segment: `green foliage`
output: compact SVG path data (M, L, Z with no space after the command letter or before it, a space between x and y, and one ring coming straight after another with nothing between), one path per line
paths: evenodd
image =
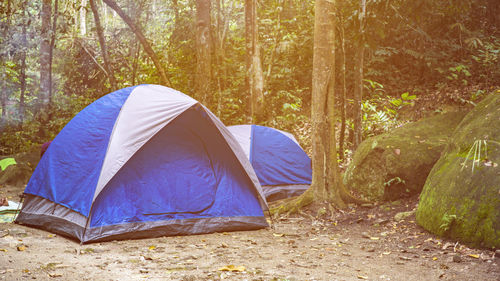
M453 223L457 220L458 220L457 216L455 215L444 214L442 218L442 223L439 228L444 232L447 232L450 228Z
M405 180L404 180L399 177L395 177L388 180L389 181L384 182L383 186L386 187L388 187L394 184L398 184L400 183L405 184Z
M405 106L413 106L416 95L411 95L407 92L401 94L399 98L394 98L386 94L384 90L384 86L380 83L368 79L364 79L365 82L364 86L367 93L362 103L362 114L364 129L364 135L367 137L379 134L401 125L403 121L399 119L399 113Z
M497 85L500 80L500 38L487 13L491 1L468 0L464 1L394 1L368 0L365 32L359 33L358 5L356 1L338 3L338 30L343 30L346 53L346 77L347 99L351 98L354 79L355 48L362 37L365 45L364 82L365 96L363 102L364 136L379 134L402 124L400 112L411 106L418 95L449 87L477 86L469 99L471 104L480 99L488 87ZM41 40L39 11L41 3L37 1L15 1L10 1L10 11L4 2L0 9L1 26L0 47L0 98L7 106L0 108L2 114L0 143L2 151L24 151L54 136L79 109L111 91L111 85L104 71L101 50L97 39L95 24L89 6L85 7L87 34L81 35L79 17L80 7L64 1L60 4L53 63L53 78L54 92L50 112L39 113L37 107L40 81L39 48ZM308 143L309 113L310 109L313 53L314 2L297 0L260 0L257 10L259 39L264 80L266 112L260 123L301 134L301 139ZM119 0L118 4L140 27L165 68L173 88L181 91L196 99L200 98L194 89L196 76L196 1L125 1ZM243 1L212 1L211 44L213 49L211 83L213 94L205 104L227 125L249 122L249 102L246 80L245 14ZM99 9L110 60L109 66L112 70L120 88L145 83L159 83L159 75L153 64L129 27L110 8L99 2ZM21 85L22 56L27 55L26 83ZM21 92L24 88L24 109L21 105ZM27 40L22 40L23 27L26 29ZM340 62L335 72L340 79ZM47 121L41 121L43 116L51 116Z

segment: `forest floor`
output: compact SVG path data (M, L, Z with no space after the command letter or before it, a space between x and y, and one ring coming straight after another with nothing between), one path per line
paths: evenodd
M305 212L302 216L275 218L270 228L254 231L247 231L108 242L81 245L73 240L41 230L11 223L0 223L0 280L224 280L437 280L500 280L500 259L492 250L472 249L459 243L443 240L425 231L416 224L414 212L419 198L414 197L366 208L358 206L331 214L324 214L319 218ZM0 196L14 200L24 187L0 186ZM401 214L410 216L400 219Z

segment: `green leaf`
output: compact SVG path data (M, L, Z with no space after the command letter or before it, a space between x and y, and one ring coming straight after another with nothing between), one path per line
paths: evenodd
M3 172L8 166L13 165L17 164L14 158L7 158L0 160L0 167Z

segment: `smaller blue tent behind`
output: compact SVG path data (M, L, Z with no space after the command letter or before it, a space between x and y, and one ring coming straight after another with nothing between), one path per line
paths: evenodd
M272 201L299 195L309 188L312 178L311 160L295 139L291 134L283 131L268 127L256 125L237 125L228 127L229 131L233 134L242 147L250 161L260 182L267 201Z
M257 177L243 151L226 127L206 108L190 97L172 89L156 85L140 85L119 90L100 98L77 114L54 139L37 166L25 190L26 199L16 222L63 234L84 242L225 231L259 229L267 226L263 211L267 206Z

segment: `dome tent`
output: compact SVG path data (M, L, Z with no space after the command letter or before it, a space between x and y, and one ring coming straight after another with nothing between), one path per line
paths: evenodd
M273 201L299 195L309 188L312 180L312 175L311 160L305 152L300 146L292 134L283 131L268 127L256 125L237 125L228 127L229 131L233 134L242 147L246 155L249 159L262 186L263 191L267 201Z
M258 180L249 162L241 148L219 119L197 101L177 91L159 85L140 85L119 90L104 96L85 108L70 121L55 138L37 166L25 190L25 201L16 222L37 227L72 237L84 243L107 240L205 233L223 231L259 229L267 226L263 211L267 206Z

